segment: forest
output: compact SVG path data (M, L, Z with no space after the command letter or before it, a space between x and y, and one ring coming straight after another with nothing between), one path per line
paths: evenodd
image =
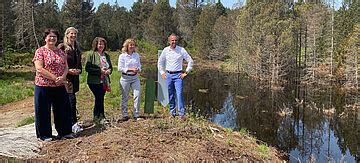
M73 26L79 29L79 41L84 51L90 49L92 39L97 36L107 38L109 50L116 51L125 39L131 37L136 39L144 50L141 52L151 55L155 55L157 50L167 45L167 36L171 33L177 33L180 37L180 44L188 49L192 55L201 60L219 60L225 62L229 71L242 72L272 87L277 87L289 83L319 85L336 84L354 90L358 90L359 76L359 58L360 2L347 0L343 2L340 8L336 10L332 2L326 1L303 2L259 1L253 0L247 1L245 5L233 9L225 8L220 1L214 5L200 5L195 2L178 1L175 8L170 6L169 1L165 0L154 3L145 3L137 2L128 10L116 3L112 5L102 3L96 8L91 4L80 0L68 1L60 8L57 3L33 3L25 0L14 3L7 1L2 2L2 38L2 59L15 52L32 52L38 47L42 45L42 31L46 28L51 27L63 32L68 26ZM2 65L7 64L3 59Z

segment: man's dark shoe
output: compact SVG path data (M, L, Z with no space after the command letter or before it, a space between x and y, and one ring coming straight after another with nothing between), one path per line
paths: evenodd
M124 122L129 120L129 117L127 116L124 117L118 120L118 122Z
M179 116L179 119L182 121L186 121L186 117L184 116Z

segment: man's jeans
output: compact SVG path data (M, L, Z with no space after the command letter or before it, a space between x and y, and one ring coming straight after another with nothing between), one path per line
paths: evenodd
M167 76L166 82L168 86L169 97L170 113L172 116L176 116L176 111L175 107L179 108L178 109L178 115L180 116L184 116L185 114L185 110L183 100L183 91L182 93L183 85L183 79L181 79L180 74L181 76L182 72L176 73L171 74L167 72L166 76ZM175 95L177 99L175 100ZM177 107L176 104L176 100L177 102Z

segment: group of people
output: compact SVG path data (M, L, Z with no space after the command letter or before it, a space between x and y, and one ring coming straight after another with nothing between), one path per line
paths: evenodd
M58 133L56 139L63 139L74 138L74 133L83 130L77 121L76 94L79 90L79 76L82 72L81 52L77 37L78 30L73 27L68 27L65 32L63 42L56 47L60 33L56 30L52 29L45 29L43 38L46 44L37 49L34 56L33 61L35 65L36 72L34 84L35 124L37 138L43 141L50 141L56 138L52 135L51 118L51 107L53 112L55 128ZM170 45L163 50L157 64L160 73L163 79L165 79L168 86L169 96L170 114L173 117L179 116L183 121L185 118L185 112L182 89L183 85L183 80L192 69L193 61L191 57L184 48L177 46L177 35L171 34L168 39ZM105 119L104 108L104 99L105 93L111 91L110 82L110 75L113 69L109 54L105 53L107 41L101 37L96 37L92 43L92 50L87 54L85 65L85 70L87 73L87 83L95 98L95 102L93 112L93 119L95 123L105 124L109 122ZM130 88L133 90L134 107L133 116L135 120L140 120L140 107L141 91L139 75L141 71L140 55L136 51L136 43L134 39L126 39L123 45L118 61L118 70L121 74L120 84L122 95L121 107L122 111L122 117L119 121L125 121L129 120L128 108L128 100ZM182 71L182 64L184 59L188 62L186 70Z

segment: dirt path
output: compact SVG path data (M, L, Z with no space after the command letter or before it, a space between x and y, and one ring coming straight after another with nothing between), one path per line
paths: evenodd
M34 124L35 123L20 127L16 127L16 124L22 120L28 117L34 116L34 108L33 97L29 97L25 99L20 101L19 101L0 106L0 155L10 157L23 158L27 159L28 158L32 158L37 156L43 145L42 143L37 140L35 130Z
M29 97L23 100L11 103L1 106L0 107L0 128L16 127L16 124L20 121L28 117L33 116L34 116L34 101L33 103L34 97Z

